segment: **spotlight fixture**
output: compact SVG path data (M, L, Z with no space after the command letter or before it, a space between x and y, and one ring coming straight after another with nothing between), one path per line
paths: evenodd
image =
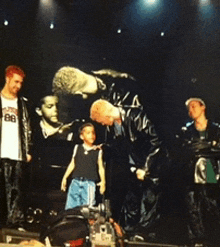
M50 25L50 29L54 29L54 24L52 22Z
M200 0L200 5L205 6L210 5L210 0Z
M148 0L149 5L150 4L153 4L157 1L153 0Z

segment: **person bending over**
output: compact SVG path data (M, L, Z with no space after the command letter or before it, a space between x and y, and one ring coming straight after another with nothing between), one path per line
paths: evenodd
M155 222L158 208L156 205L158 204L159 193L155 192L160 180L159 178L165 166L166 151L162 147L161 142L156 133L154 126L143 109L138 106L115 106L106 100L100 99L93 103L90 109L90 115L91 119L103 125L107 126L106 142L103 146L106 161L107 177L107 192L110 199L113 216L114 219L120 222L124 229L133 231L133 228L140 224L143 228L148 227Z

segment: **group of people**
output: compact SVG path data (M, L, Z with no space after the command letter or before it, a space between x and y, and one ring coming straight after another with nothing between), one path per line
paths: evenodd
M60 181L62 191L66 191L68 186L68 178L72 173L72 180L68 189L65 210L84 205L90 206L95 205L96 193L96 184L100 189L100 193L110 200L113 218L129 233L145 233L145 238L161 222L164 196L174 186L180 194L184 215L186 222L189 241L194 244L216 240L220 229L219 196L220 161L220 129L219 125L211 122L206 117L206 104L201 98L189 98L185 104L192 122L183 127L180 133L174 140L172 148L167 148L159 138L152 123L148 117L136 94L129 103L123 104L123 100L127 98L127 93L120 98L116 91L111 91L111 97L94 100L89 109L90 121L81 124L79 131L79 138L82 142L75 145L70 144L71 150L67 160L69 164ZM35 153L32 149L30 119L26 105L27 100L19 95L25 75L22 69L16 66L8 66L6 70L4 87L1 91L1 139L0 194L1 200L0 215L2 225L14 225L23 221L22 200L21 188L22 184L22 165L35 159ZM44 96L35 111L41 118L39 129L36 135L42 139L64 139L70 142L75 138L70 130L73 123L64 124L59 121L57 106L59 99L56 94ZM106 132L105 139L101 145L95 144L96 138L96 131L94 123L106 126ZM89 81L96 85L96 91L101 87L106 90L104 82L95 76L89 75ZM85 83L87 74L79 72L80 79L90 94L95 93ZM55 85L61 85L62 80L59 78ZM38 138L37 145L42 146ZM80 91L80 83L78 83L78 91ZM76 69L71 72L76 73Z

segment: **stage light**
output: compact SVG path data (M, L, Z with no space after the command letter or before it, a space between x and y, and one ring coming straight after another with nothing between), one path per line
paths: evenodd
M211 3L210 0L200 0L200 5L202 6L206 6L210 4Z
M50 29L54 29L54 24L52 22L50 25Z
M117 33L121 33L121 29L119 29L118 28Z
M164 32L161 32L161 36L164 36Z
M150 7L154 7L155 5L155 7L159 5L160 4L160 0L145 0L143 3L144 5Z
M199 6L199 10L201 14L200 19L203 18L201 19L205 19L212 18L212 17L214 14L214 10L213 5L212 5L210 0L200 0L199 4L198 8Z
M143 19L141 20L148 18L153 19L158 17L163 9L163 0L138 0L135 5L135 9L136 13L139 17L137 17Z
M48 7L52 7L53 3L53 0L42 0L40 1L43 6Z
M192 78L191 81L192 83L196 83L197 79L198 78Z
M150 4L155 4L156 2L156 0L148 0L147 3Z
M38 13L38 18L47 26L49 21L50 29L52 29L54 28L54 24L53 21L55 18L55 17L57 10L57 3L53 0L40 0L40 4L39 5L37 15Z
M5 20L4 23L5 27L6 26L9 24L7 20Z

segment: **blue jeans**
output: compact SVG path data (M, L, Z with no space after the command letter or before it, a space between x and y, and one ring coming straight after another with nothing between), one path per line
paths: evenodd
M65 207L66 210L74 208L78 206L84 206L82 205L93 206L95 203L95 197L96 185L95 181L91 180L88 180L82 177L78 177L80 178L74 178L71 182L67 195L67 199Z

